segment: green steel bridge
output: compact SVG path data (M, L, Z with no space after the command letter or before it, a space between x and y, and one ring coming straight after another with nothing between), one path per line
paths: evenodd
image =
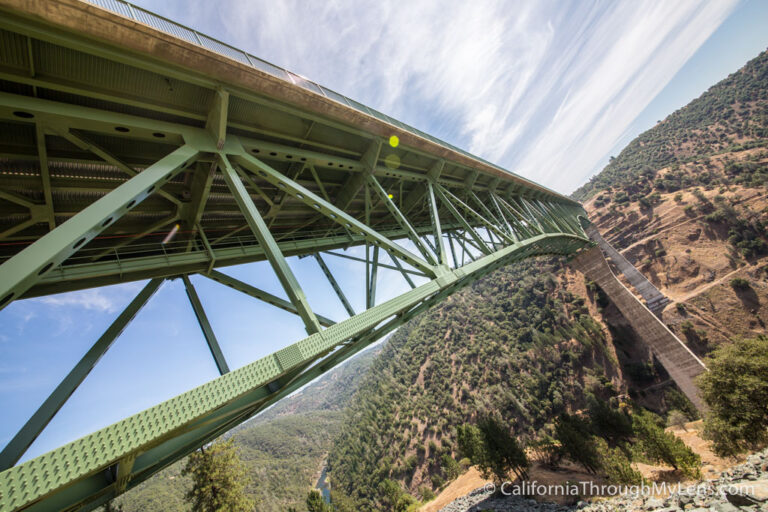
M570 255L593 245L579 223L586 216L580 204L275 65L121 0L69 1L0 1L0 309L20 299L147 279L143 288L0 453L0 511L91 510L132 487L294 391L464 286L508 263L544 254ZM180 277L221 376L192 390L19 465L20 458L163 281ZM301 317L308 337L231 372L189 276L196 273ZM285 258L291 256L312 256L350 317L337 323L314 312ZM340 255L366 263L359 279L366 292L366 309L356 312L325 261ZM223 273L223 267L265 260L284 289L288 301ZM377 272L383 267L396 272L411 290L389 301L376 300ZM354 246L364 247L364 258L343 252Z

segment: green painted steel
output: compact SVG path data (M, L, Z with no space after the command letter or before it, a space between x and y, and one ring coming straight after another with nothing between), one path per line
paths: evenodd
M210 350L220 375L223 375L229 372L229 368L203 307L195 288L187 275L183 275L182 278L188 298L191 304L196 317Z
M6 446L0 453L0 470L4 470L14 465L34 441L66 401L83 381L121 333L162 284L163 279L153 279L146 285L120 314L105 332L92 346L10 442Z
M152 279L0 454L0 511L91 510L139 483L319 376L446 297L500 267L522 259L548 254L569 255L591 245L578 220L586 215L579 204L322 87L184 27L117 0L110 2L145 25L77 0L48 2L0 1L0 309L21 299L145 279ZM164 279L181 278L221 376L201 386L22 464L16 462ZM308 337L231 372L189 277L199 274L302 318ZM312 256L350 317L338 322L312 311L288 258ZM355 311L323 258L326 254L366 265L358 284L367 291L365 311ZM267 261L289 299L280 298L223 273L229 265ZM379 269L395 270L407 292L377 304ZM396 148L386 143L391 134L402 140Z

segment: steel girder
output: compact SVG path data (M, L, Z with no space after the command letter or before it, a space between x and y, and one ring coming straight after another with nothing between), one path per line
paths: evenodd
M52 21L21 15L30 4L0 1L0 159L0 310L19 299L144 279L151 279L0 454L0 510L90 510L132 487L330 369L464 286L511 262L543 254L570 255L591 244L577 218L586 214L578 203L485 163L372 110L370 119L359 117L365 106L329 106L327 89L321 102L299 85L283 84L277 89L254 69L252 87L212 80L206 69L181 66L170 57L147 56L65 30ZM165 279L181 278L221 377L23 464L17 461ZM309 337L231 372L189 276L197 273L302 318ZM314 313L287 261L290 256L313 256L350 318L336 321ZM326 262L336 256L365 263L366 310L355 312ZM227 266L267 260L285 290L285 300L220 272ZM386 302L377 301L376 286L379 269L397 270L410 290ZM92 11L73 0L58 0L60 9ZM137 84L110 81L102 76L137 76ZM136 30L109 15L97 13L121 30ZM398 134L403 142L395 149L388 145L384 133ZM357 246L366 248L364 258L345 250ZM287 102L283 89L296 96L297 104ZM234 66L220 54L221 66ZM193 52L180 43L180 52Z

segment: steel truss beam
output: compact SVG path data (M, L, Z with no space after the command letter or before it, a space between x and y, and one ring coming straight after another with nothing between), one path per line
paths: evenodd
M576 217L585 213L576 203L515 177L489 174L485 164L470 168L447 149L428 154L402 144L403 165L396 169L381 165L382 137L344 122L331 121L255 94L198 76L193 85L209 88L207 115L102 91L88 90L41 76L17 82L130 106L141 112L164 112L169 121L0 92L0 121L10 126L25 122L36 136L29 148L10 148L4 157L39 164L40 175L14 176L0 190L3 212L11 212L13 224L0 235L28 245L0 264L0 309L18 299L148 278L152 279L82 359L0 455L0 510L93 509L271 405L461 288L510 262L543 254L571 254L590 244ZM164 279L180 277L221 376L201 386L27 462L13 466ZM301 317L309 337L231 372L189 275L197 273ZM350 317L337 323L313 312L286 257L313 256ZM358 260L366 265L366 310L356 313L320 253ZM268 293L217 271L225 266L267 260L289 300ZM286 122L294 134L229 120L246 100L294 119ZM397 270L411 290L377 305L376 288L378 270ZM97 197L89 206L64 211L56 193L87 192ZM147 63L135 55L120 60L183 82L186 72ZM185 227L179 241L168 244L151 239L157 230L177 221ZM119 52L81 43L101 58L119 58ZM63 181L56 173L57 166L75 166L77 173ZM328 128L339 131L326 134L329 144L310 140L312 133ZM366 246L365 259L334 251ZM54 137L73 144L68 153L56 148ZM41 35L56 43L67 37L47 32ZM16 81L15 74L2 70L0 78ZM33 195L25 196L27 183L34 182ZM383 250L390 256L391 264L380 261ZM34 240L44 224L50 232Z
M298 368L302 373L316 360L346 349L370 342L371 337L355 338L366 333L384 334L374 328L384 320L407 316L415 307L426 309L448 294L511 261L543 254L570 254L588 245L588 241L570 234L548 233L506 247L455 270L450 271L397 297L331 326L277 352L158 405L32 460L11 468L0 474L0 504L12 511L29 504L28 510L46 510L52 502L61 508L83 507L88 511L120 492L118 482L100 469L120 466L128 461L133 461L123 475L124 489L130 488L197 447L259 411L274 400L326 370L316 370L303 377L294 373ZM56 478L37 478L46 471ZM87 447L101 447L92 451Z

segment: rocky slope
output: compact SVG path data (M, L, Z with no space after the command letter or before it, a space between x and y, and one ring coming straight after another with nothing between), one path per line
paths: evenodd
M730 468L710 479L669 486L669 492L658 493L652 486L638 487L618 496L599 499L592 503L580 500L575 505L561 505L538 501L530 497L510 495L504 496L494 492L491 486L480 487L440 509L440 512L479 512L484 511L507 512L566 512L577 511L592 512L655 511L676 512L682 511L699 512L727 512L768 510L768 450L750 456L745 463ZM657 491L664 488L657 485Z

